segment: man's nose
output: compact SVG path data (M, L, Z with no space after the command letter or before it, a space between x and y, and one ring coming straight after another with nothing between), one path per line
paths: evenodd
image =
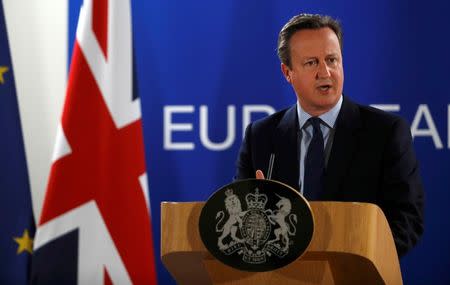
M317 78L326 78L330 77L331 74L328 65L324 62L320 62L318 66L317 74Z

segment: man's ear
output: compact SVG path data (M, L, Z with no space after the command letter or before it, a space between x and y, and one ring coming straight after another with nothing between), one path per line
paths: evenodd
M286 80L290 83L292 83L291 80L291 71L288 66L283 63L281 63L281 70Z

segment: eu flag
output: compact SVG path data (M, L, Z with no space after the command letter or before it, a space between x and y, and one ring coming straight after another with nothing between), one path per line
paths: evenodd
M22 134L11 59L10 55L2 1L0 1L0 284L27 284L33 243L32 239L35 230L30 193L29 183Z

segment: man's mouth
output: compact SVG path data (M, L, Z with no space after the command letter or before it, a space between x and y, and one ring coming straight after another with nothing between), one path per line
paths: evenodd
M319 85L318 88L319 89L322 91L328 91L331 87L332 89L332 85L330 84L322 84L324 85Z

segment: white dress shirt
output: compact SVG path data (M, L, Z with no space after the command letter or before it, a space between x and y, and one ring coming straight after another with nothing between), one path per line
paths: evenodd
M312 125L307 121L312 116L302 109L298 101L297 103L297 111L299 123L300 132L299 133L299 152L300 156L299 163L300 163L299 168L300 171L299 180L300 191L303 195L304 168L304 164L306 153L312 138L313 134L313 129ZM336 120L341 108L343 99L342 94L340 98L334 107L327 112L318 117L322 120L321 125L321 130L323 135L324 143L325 167L327 166L329 156L331 152L331 148L334 136L335 128L335 124Z

